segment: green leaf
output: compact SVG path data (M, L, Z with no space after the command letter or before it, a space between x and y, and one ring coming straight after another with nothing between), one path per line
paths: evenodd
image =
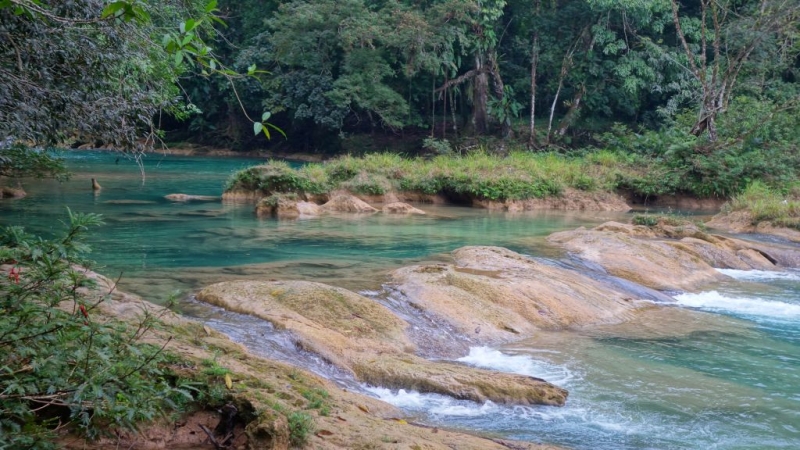
M218 3L217 0L211 0L206 4L205 8L205 12L209 13L215 10L217 6Z
M102 12L101 18L105 19L113 15L117 15L117 13L126 8L127 4L125 1L119 1L112 3L105 7Z
M182 63L184 56L184 55L183 51L179 50L175 52L175 59L174 59L176 67Z
M256 70L256 64L252 64L252 65L248 67L248 75L253 75Z
M262 114L262 122L266 122L271 116L271 112L267 111Z
M188 19L185 23L185 32L187 33L193 30L199 23L199 21L196 21L192 19Z
M285 132L280 128L270 123L265 123L264 125L267 127L271 128L280 133L284 138L288 139L288 138ZM266 135L269 137L269 134Z
M185 46L195 38L195 34L193 33L187 33L182 42L181 45L183 47Z
M254 122L253 128L254 130L254 134L257 135L265 128L261 122Z
M181 22L179 28L181 33L185 33L186 31L186 22Z

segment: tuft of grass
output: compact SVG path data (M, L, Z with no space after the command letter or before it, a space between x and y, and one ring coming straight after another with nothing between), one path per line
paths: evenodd
M304 193L319 194L327 192L329 182L328 178L329 174L322 170L312 167L305 167L295 170L286 161L273 160L266 164L251 167L235 173L228 181L226 185L226 191L240 190L253 191L259 191L268 196L275 193Z
M407 191L427 194L458 195L479 199L501 201L559 196L568 188L590 191L599 190L611 191L619 186L622 171L633 171L634 164L623 156L609 151L599 151L586 157L574 157L553 153L533 153L523 150L512 150L506 157L480 150L462 156L438 155L431 158L406 158L394 153L374 153L361 157L345 156L323 163L309 164L299 169L291 169L286 163L274 162L241 171L234 176L227 189L242 189L259 190L266 195L278 192L296 192L321 193L339 189L346 189L357 193L379 195L392 191Z
M800 189L796 184L789 187L785 195L762 182L758 181L752 183L741 193L736 196L724 206L723 212L746 211L751 214L753 223L768 221L775 225L798 229L800 229Z
M693 220L691 218L670 212L654 214L647 213L637 214L631 219L631 223L635 225L640 225L650 227L654 227L660 225L664 225L676 227L681 227L689 225L692 225L701 230L705 230L706 228L705 224L701 221Z
M290 433L290 442L293 447L301 447L306 444L310 435L314 430L314 422L312 417L307 413L299 411L295 411L287 416Z

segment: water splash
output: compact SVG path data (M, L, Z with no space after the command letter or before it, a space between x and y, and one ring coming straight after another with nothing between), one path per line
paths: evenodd
M457 360L461 362L478 367L539 378L559 386L566 386L575 378L572 373L567 367L553 364L522 355L509 355L488 347L471 347L468 355Z
M746 270L728 269L716 269L721 273L737 280L746 281L762 281L783 280L800 281L800 273L781 271Z
M742 316L782 320L795 320L800 319L800 304L790 303L753 297L735 297L723 294L717 291L708 291L699 293L688 293L676 295L675 298L679 305L716 312L729 313Z

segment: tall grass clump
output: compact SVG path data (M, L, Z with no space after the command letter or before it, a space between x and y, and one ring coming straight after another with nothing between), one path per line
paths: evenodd
M742 192L734 197L724 208L724 212L741 211L749 212L754 223L769 221L776 225L800 229L800 186L796 183L788 188L786 194L771 188L762 182L757 181L752 183Z
M615 189L619 174L621 157L610 152L599 154L594 159L570 157L553 153L532 153L525 151L513 151L506 157L484 151L478 151L463 155L438 155L432 158L417 158L409 159L393 153L375 153L361 157L345 156L320 164L310 164L294 170L285 163L276 162L239 172L228 186L228 190L239 189L259 190L268 196L276 192L312 192L345 189L359 194L381 195L391 191L419 192L430 195L460 196L478 199L499 201L549 197L561 195L568 188L586 191Z
M304 193L319 194L327 192L329 181L327 172L313 167L304 167L300 169L294 169L286 161L273 160L265 164L251 167L235 173L229 180L226 186L226 191L240 190L261 192L266 196L276 193Z

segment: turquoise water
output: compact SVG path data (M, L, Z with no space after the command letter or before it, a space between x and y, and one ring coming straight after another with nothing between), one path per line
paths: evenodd
M24 224L28 230L53 234L64 226L58 221L66 216L66 206L73 211L101 213L107 223L92 234L91 242L100 272L112 276L123 273L122 286L157 302L176 291L184 292L229 277L314 278L353 288L376 287L380 282L376 272L398 267L411 261L434 258L464 245L492 243L520 250L529 248L529 239L559 230L616 218L618 214L592 216L561 213L517 214L494 213L463 207L423 207L430 215L405 217L377 215L356 215L284 221L255 218L252 204L212 202L170 202L163 197L172 193L219 196L230 174L259 160L150 155L143 160L145 179L135 161L121 159L115 164L117 154L106 152L80 152L65 154L74 177L66 183L29 180L24 185L29 195L24 199L0 202L0 224ZM96 178L103 188L98 194L91 190L90 178Z
M587 449L745 449L800 448L800 272L780 273L724 271L732 279L699 293L676 296L677 304L623 325L570 332L543 332L529 340L498 349L474 348L460 362L545 378L570 390L570 398L566 407L512 407L456 401L442 397L372 387L370 392L434 424L480 430L502 436ZM360 291L379 291L384 272L415 261L446 259L447 253L466 244L498 245L529 254L558 258L560 254L542 245L542 237L552 232L621 218L619 214L526 213L508 214L467 208L422 206L429 214L423 217L345 216L284 221L254 218L251 205L216 202L174 203L162 198L169 193L219 195L230 173L256 160L149 156L144 162L144 182L138 166L109 152L80 152L67 155L75 175L70 182L25 181L28 198L0 201L0 224L21 224L39 233L55 233L66 210L103 213L106 223L91 238L101 272L112 276L123 272L123 287L159 302L174 291L184 295L205 284L224 279L253 278L302 278L327 282ZM96 177L104 188L97 194L91 192L89 178Z

